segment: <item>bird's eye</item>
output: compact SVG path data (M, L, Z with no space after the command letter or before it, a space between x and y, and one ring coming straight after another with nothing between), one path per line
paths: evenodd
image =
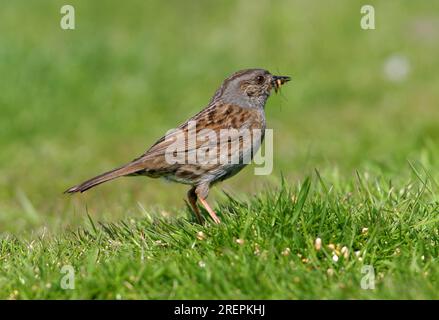
M256 80L258 84L262 84L264 82L265 78L262 76L260 75L256 77Z

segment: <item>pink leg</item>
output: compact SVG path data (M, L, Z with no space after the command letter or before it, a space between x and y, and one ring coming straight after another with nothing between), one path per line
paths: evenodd
M216 224L220 224L221 221L220 220L213 210L211 208L205 199L199 197L199 199L202 204L212 218Z

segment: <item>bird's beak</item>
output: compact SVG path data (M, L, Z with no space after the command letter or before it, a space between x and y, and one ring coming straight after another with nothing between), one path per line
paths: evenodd
M272 76L272 84L274 88L276 93L277 93L282 85L287 82L291 80L291 77L287 76Z

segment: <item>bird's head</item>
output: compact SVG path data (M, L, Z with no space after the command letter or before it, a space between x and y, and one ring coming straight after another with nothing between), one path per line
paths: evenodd
M265 104L265 102L269 96L272 90L278 91L283 84L291 80L290 76L278 76L272 75L269 71L262 69L247 69L236 72L225 80L222 85L218 90L213 99L221 98L224 101L231 103L235 103L243 105L246 104Z

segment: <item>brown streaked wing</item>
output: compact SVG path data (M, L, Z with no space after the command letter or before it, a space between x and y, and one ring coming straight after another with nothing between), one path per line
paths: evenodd
M167 148L179 138L183 138L186 143L184 147L185 152L191 151L188 147L187 143L188 129L188 121L196 121L197 145L194 147L197 148L204 143L200 138L199 134L202 129L209 129L215 131L219 138L219 130L232 128L237 129L250 129L259 128L263 129L265 125L259 110L247 108L243 108L236 105L226 104L214 104L203 110L188 120L171 133L161 138L147 151L137 160L144 161L148 161L158 157L160 158L164 157Z

